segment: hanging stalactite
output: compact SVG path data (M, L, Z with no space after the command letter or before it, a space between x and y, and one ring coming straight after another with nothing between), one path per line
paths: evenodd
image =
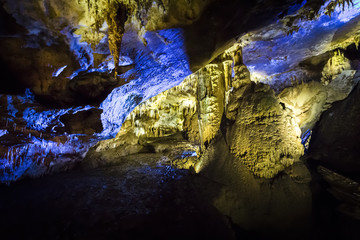
M110 5L109 10L109 14L107 14L107 16L106 20L108 24L109 27L108 32L108 37L109 49L114 59L115 71L115 79L116 77L118 72L120 52L121 50L121 45L122 39L125 29L125 22L127 21L128 15L128 10L127 8L124 4L115 2Z

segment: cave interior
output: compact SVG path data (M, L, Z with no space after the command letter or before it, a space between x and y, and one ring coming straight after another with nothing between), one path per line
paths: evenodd
M345 239L360 240L360 49L360 0L256 0L252 1L214 0L0 0L0 239Z

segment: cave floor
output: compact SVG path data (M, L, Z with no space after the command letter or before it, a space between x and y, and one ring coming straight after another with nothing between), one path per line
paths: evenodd
M194 178L198 178L200 185L202 180L195 176L190 174L188 170L175 169L170 166L161 164L157 154L138 154L125 160L116 165L87 170L75 170L65 173L56 174L38 179L26 179L8 186L0 186L0 225L1 239L28 239L195 239L234 239L234 234L228 221L200 196L194 187Z
M245 231L233 225L229 219L218 212L211 204L211 194L215 194L221 186L199 175L191 174L188 170L176 169L164 163L161 154L146 153L127 156L113 165L91 169L73 170L68 172L55 174L37 179L25 179L7 186L0 186L0 229L1 239L253 239L288 239L290 234L292 239L339 239L343 233L348 233L347 237L359 235L347 231L357 229L356 222L338 216L335 210L336 205L323 190L318 189L314 195L314 215L309 234L296 233L280 233L274 237L254 231Z

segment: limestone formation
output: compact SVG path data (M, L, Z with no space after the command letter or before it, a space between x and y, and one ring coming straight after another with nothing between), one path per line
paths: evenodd
M291 165L304 153L300 138L301 133L293 111L280 103L273 91L265 85L254 85L250 80L250 73L242 62L242 54L240 46L236 45L220 57L183 81L180 85L162 93L142 103L133 110L124 122L120 131L114 140L105 141L98 145L97 150L109 148L104 146L114 146L138 145L137 139L168 136L180 132L184 132L192 144L199 144L203 152L218 133L224 116L231 120L235 121L232 131L228 133L230 149L237 159L250 169L255 176L271 178ZM233 69L229 69L229 59L233 60ZM228 76L231 71L235 73L234 77Z
M299 137L299 130L295 122L291 123L291 112L283 109L271 90L263 86L252 83L245 87L249 93L242 102L236 121L223 120L221 130L201 156L199 161L196 165L195 169L200 175L204 175L222 186L213 199L214 205L221 213L230 217L233 222L248 230L259 229L283 229L289 227L288 223L295 222L300 226L306 224L311 207L311 195L309 187L310 175L304 163L298 159L303 149ZM249 110L253 113L258 113L258 118L246 117L245 112ZM263 102L251 102L260 99L267 96ZM264 115L260 114L257 109L264 111ZM284 138L292 143L280 141ZM243 155L236 155L242 150ZM288 151L288 155L280 150ZM257 92L249 91L256 88ZM268 130L272 135L265 134ZM288 136L281 136L281 134L288 134ZM270 112L274 116L268 116Z
M242 54L242 49L236 44L227 51L232 55L233 65L233 69L234 77L230 80L231 86L231 91L227 92L226 101L227 104L226 109L226 117L231 120L235 120L238 107L239 109L240 100L242 96L247 89L245 86L251 83L250 74L247 68L243 63Z
M184 130L188 126L196 111L196 105L195 92L197 83L191 78L187 78L180 85L170 89L138 105L130 114L123 124L121 129L116 138L121 138L122 135L127 132L133 132L138 138L161 137L170 135Z
M118 2L114 2L108 6L110 12L106 14L107 19L106 20L109 26L108 33L109 49L114 59L115 70L114 72L116 78L118 74L119 59L120 55L122 39L125 31L125 23L128 17L128 11L126 5L117 3Z
M325 105L328 95L325 87L319 82L312 81L314 82L305 83L297 85L296 86L284 89L278 96L280 100L285 107L291 109L293 112L297 123L302 131L305 132L309 129L311 129L319 118L321 113L325 110Z
M344 54L339 51L335 51L333 57L330 58L324 67L323 71L322 72L322 76L321 80L324 85L328 85L332 80L336 78L336 76L340 74L342 71L351 69L350 61L345 57L344 58Z
M255 90L248 95L244 96L239 107L235 123L232 130L233 134L230 145L231 151L237 158L253 172L255 176L267 178L273 178L287 167L291 166L303 154L303 148L300 137L301 132L298 126L292 111L283 107L275 96L273 91L261 85L249 86Z
M286 107L268 85L251 83L249 71L242 61L242 51L237 45L227 51L231 54L233 60L232 69L234 76L230 77L230 81L225 81L231 88L225 92L225 106L219 129L203 151L198 162L195 167L196 172L209 178L221 185L220 191L213 199L215 207L222 213L230 217L232 221L246 229L254 229L271 228L276 229L287 228L285 222L296 222L300 225L305 224L310 211L311 197L309 186L310 175L304 163L299 159L305 151L300 139L301 133L294 110ZM224 76L228 76L229 71L224 68ZM225 61L224 66L231 65ZM268 209L272 209L270 213Z
M128 143L133 145L138 143L132 141L130 135L139 138L155 138L167 136L181 132L185 134L187 139L194 144L199 144L202 148L209 143L215 136L219 129L221 121L226 105L226 97L230 89L231 81L229 59L226 54L188 77L179 85L164 92L140 104L131 112L122 125L121 129L114 140L102 141L101 146L109 145L108 142L118 142L117 146Z
M212 198L215 207L222 213L230 217L232 221L247 229L270 227L279 228L285 226L276 223L294 221L305 223L309 212L311 199L308 185L310 178L307 168L299 158L303 153L304 148L300 140L301 132L294 110L286 106L268 85L251 83L249 71L242 62L242 50L236 45L218 58L184 80L180 85L162 93L140 104L129 114L116 138L98 143L87 155L85 161L94 166L119 161L126 155L146 151L164 154L163 160L178 168L194 169L197 173L224 185ZM191 154L184 157L177 157L177 148L185 149L188 143L188 149L200 147L201 151L197 150L197 158ZM190 143L179 139L172 143L173 136L183 132ZM269 206L273 211L267 213Z
M285 107L290 109L294 112L295 119L303 134L312 129L320 118L321 114L330 107L334 102L345 99L348 96L360 79L360 75L358 71L352 70L344 70L339 74L335 75L332 81L326 86L319 82L313 81L307 83L303 83L283 90L278 96L279 99Z
M202 146L208 144L215 136L220 126L221 121L225 106L225 95L226 87L224 70L223 65L220 61L220 63L212 63L207 65L196 73L198 82L197 87L197 92L198 118L200 133L201 142Z

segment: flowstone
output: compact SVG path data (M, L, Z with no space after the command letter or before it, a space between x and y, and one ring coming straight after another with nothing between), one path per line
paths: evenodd
M300 137L301 132L291 111L280 104L272 91L261 85L249 86L253 89L253 93L244 97L239 107L235 123L232 129L233 136L231 139L231 152L256 176L266 178L273 178L287 167L291 166L304 153Z

